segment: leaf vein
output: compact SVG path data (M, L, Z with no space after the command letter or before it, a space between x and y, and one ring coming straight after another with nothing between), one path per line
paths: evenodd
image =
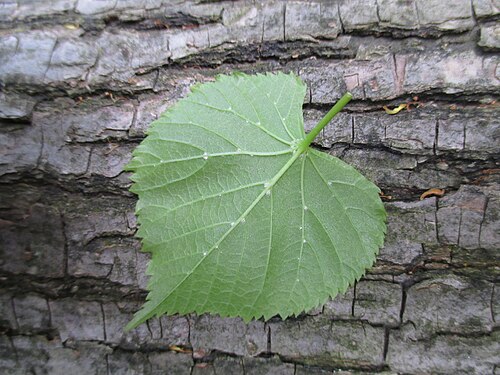
M350 224L357 236L362 248L364 249L367 254L371 254L370 253L369 249L366 248L357 228L352 222L352 220L345 210L343 210L342 213L348 220ZM322 180L326 186L328 190L331 190L331 188L326 181L314 162L313 158L309 158L310 161L316 171L318 175ZM335 194L331 193L333 194L331 195L337 202L341 207L344 207L343 203L337 198Z
M153 207L168 210L165 214L149 222L155 222L162 219L171 213L181 208L209 199L232 193L252 187L263 185L263 182L259 182L251 184L240 186L237 188L224 191L214 194L206 196L203 196L199 199L187 202L173 208L171 208L159 205L153 204L146 206L142 207L138 212L139 213L147 207Z

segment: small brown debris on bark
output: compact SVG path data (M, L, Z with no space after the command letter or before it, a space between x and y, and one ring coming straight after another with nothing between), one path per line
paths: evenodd
M381 191L379 194L380 198L384 200L391 200L394 198L390 195L385 195L384 192Z
M192 350L183 348L176 345L170 345L168 348L168 350L173 351L179 353L192 353Z
M431 188L423 193L420 197L420 200L422 200L428 197L432 196L436 196L440 197L444 195L445 194L445 190L443 189L435 188Z
M393 109L389 109L387 106L383 106L383 108L387 114L393 115L398 113L402 110L408 107L406 103L402 103L404 104L401 104L397 107Z

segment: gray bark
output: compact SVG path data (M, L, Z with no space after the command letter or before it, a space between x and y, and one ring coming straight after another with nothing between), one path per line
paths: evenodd
M499 372L500 268L499 109L495 98L500 92L498 2L493 0L435 0L255 1L124 0L2 0L0 4L0 370L4 374L44 373L149 374L321 374L343 369L347 373L396 373L491 374ZM139 252L134 213L135 196L129 193L129 174L121 171L151 120L188 92L190 84L211 80L217 73L235 72L292 71L303 77L309 88L304 107L306 129L310 129L344 91L351 90L355 100L323 132L315 145L351 163L383 189L389 215L387 240L374 267L355 286L318 309L284 321L277 318L245 324L239 319L223 319L213 316L161 317L125 334L122 329L145 298L147 254ZM418 104L393 116L385 113L382 105L394 105L415 100ZM444 196L419 200L420 194L433 187L447 190Z

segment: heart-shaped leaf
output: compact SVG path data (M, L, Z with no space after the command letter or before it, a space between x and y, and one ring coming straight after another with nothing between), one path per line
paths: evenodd
M237 74L217 77L216 81L193 87L192 92L152 123L147 136L134 152L127 169L134 171L132 192L138 194L137 214L144 251L152 253L148 271L150 277L148 301L128 325L128 330L154 316L163 314L214 313L224 316L239 316L246 320L277 315L284 318L318 306L339 292L343 292L372 265L385 234L385 210L378 195L379 189L353 168L337 158L310 148L309 144L328 118L308 136L304 133L302 107L306 87L296 75L274 74L252 76Z

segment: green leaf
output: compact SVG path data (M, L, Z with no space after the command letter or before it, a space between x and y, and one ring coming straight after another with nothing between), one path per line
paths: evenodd
M302 108L306 85L295 75L273 74L251 76L239 74L219 77L215 81L194 87L191 94L166 112L152 124L145 139L134 152L127 169L134 171L132 192L138 194L137 213L143 250L153 255L147 271L150 276L148 300L126 328L131 329L152 317L164 314L213 313L222 316L239 316L246 320L277 315L285 318L320 305L339 292L343 292L372 265L385 234L385 210L378 195L379 189L353 168L337 158L308 147L319 128L306 138L303 125Z

